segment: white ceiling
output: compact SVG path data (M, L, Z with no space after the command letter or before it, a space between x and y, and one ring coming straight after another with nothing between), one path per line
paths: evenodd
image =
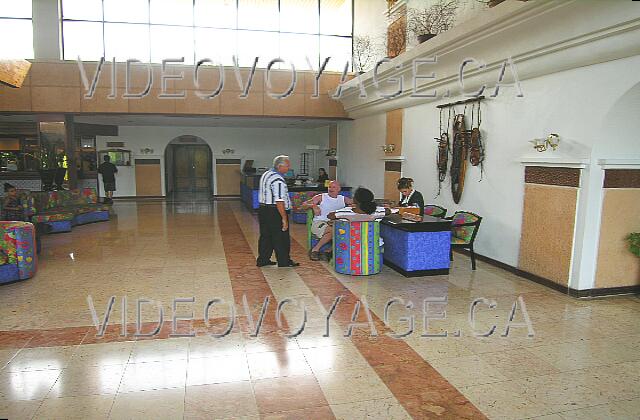
M309 129L327 126L341 120L337 119L299 118L267 117L221 116L204 116L200 117L184 116L135 115L131 114L115 115L84 115L75 117L75 121L81 123L101 124L123 126L180 126L203 127L234 127L257 128L286 128ZM0 115L0 122L21 122L36 121L36 115L28 114L16 114L14 115Z

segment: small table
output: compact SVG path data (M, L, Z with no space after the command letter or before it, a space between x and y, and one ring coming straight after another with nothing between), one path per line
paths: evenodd
M449 274L451 241L451 221L431 216L423 216L421 221L412 221L403 219L399 214L394 214L384 218L381 222L381 236L384 240L384 263L406 277L445 275Z

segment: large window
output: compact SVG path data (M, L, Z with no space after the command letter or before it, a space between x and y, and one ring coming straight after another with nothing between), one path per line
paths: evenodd
M258 67L266 67L272 59L281 58L287 62L281 66L288 68L291 62L299 69L308 70L307 56L316 70L326 57L331 57L326 70L343 71L346 62L351 61L353 0L62 0L63 34L63 59L74 60L79 56L82 60L97 60L101 57L123 61L131 58L158 63L165 59L184 57L185 63L192 64L201 59L208 58L226 65L233 65L233 55L237 56L241 66L252 66L255 57L259 56Z
M0 0L0 59L29 59L33 58L32 2L30 1Z

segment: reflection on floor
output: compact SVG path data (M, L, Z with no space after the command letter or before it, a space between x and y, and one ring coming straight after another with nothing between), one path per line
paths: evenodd
M255 268L257 222L239 203L181 199L169 201L116 201L113 221L78 227L69 233L45 236L38 275L29 281L2 286L0 297L0 417L19 418L372 418L457 418L636 419L640 416L640 299L632 297L578 301L483 263L472 273L468 259L457 254L449 276L407 279L386 268L380 275L362 278L336 275L326 263L307 261L304 247L306 231L302 225L292 225L294 258L304 263L297 269ZM508 337L504 337L512 305L521 297L526 306L517 305L515 322L523 324L525 310L536 335L530 339L527 326L512 325ZM89 300L100 325L112 296L114 305L103 337L97 337ZM366 303L372 318L361 303L352 337L344 337L358 302ZM306 306L307 320L303 333L294 338L287 338L303 321L302 303ZM229 334L221 339L211 335L227 330L232 308L237 316ZM270 299L257 337L253 337L266 296ZM473 329L469 321L469 309L477 298L488 299L476 304ZM416 322L412 333L397 339L390 335L408 333L411 315ZM385 310L392 297L414 305L409 310L398 301ZM339 295L340 299L331 313L328 338L326 317ZM280 323L277 319L277 301L294 300L281 306ZM473 332L489 332L495 325L495 332L487 337L475 337ZM195 337L171 337L174 328L178 333L193 333ZM137 328L143 334L158 333L151 337L134 336ZM158 328L160 305L165 323ZM422 337L425 332L448 337ZM142 305L139 320L136 307Z

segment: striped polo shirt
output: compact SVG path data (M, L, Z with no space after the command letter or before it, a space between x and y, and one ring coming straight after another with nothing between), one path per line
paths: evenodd
M259 204L271 205L276 204L277 201L284 201L286 211L291 209L291 204L287 186L283 176L273 168L261 175L259 190Z

